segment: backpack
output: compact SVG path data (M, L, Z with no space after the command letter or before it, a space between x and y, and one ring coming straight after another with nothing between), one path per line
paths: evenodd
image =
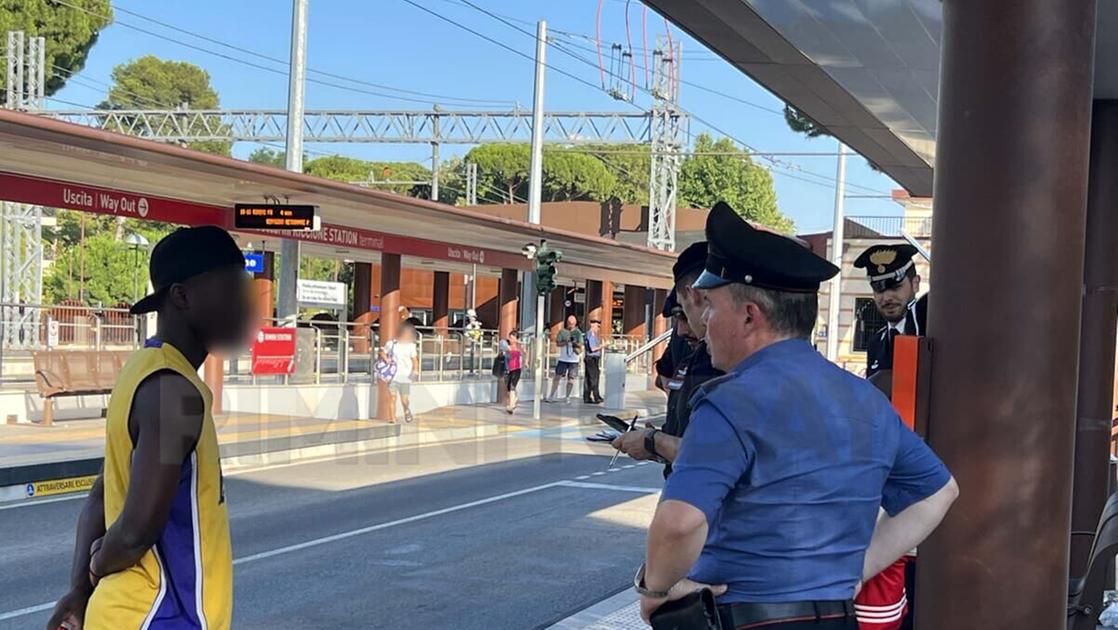
M391 341L384 348L388 360L379 359L374 366L374 371L377 379L389 383L393 381L397 372L397 366L392 355L395 348L395 341Z

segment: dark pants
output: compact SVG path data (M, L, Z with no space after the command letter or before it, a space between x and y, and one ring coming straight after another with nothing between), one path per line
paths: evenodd
M600 357L586 356L585 360L586 380L585 380L583 396L585 402L595 402L603 400L599 392L600 370Z
M855 617L851 616L846 618L838 619L793 621L782 623L769 623L759 626L741 626L742 629L756 628L787 630L859 630L859 626ZM733 627L732 622L723 616L722 625L723 630L740 630Z

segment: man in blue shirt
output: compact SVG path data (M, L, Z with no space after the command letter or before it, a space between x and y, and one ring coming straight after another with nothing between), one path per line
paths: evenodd
M858 630L851 600L864 579L875 575L924 539L938 525L959 492L948 470L920 439L905 427L885 397L871 384L826 361L808 342L816 321L818 285L838 272L837 268L786 237L752 228L725 203L716 204L707 221L709 249L705 270L693 286L703 292L708 343L714 367L728 374L707 383L694 395L689 427L649 531L646 566L636 580L645 619L668 600L679 598L705 584L713 586L723 627L808 628L815 630Z
M601 327L601 321L594 319L589 322L590 326L586 335L586 351L584 360L586 368L586 377L583 394L584 402L590 404L601 404L603 399L600 393L600 372L602 352Z

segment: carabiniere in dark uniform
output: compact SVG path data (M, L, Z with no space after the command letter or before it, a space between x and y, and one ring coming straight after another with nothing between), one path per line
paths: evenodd
M855 260L854 267L866 270L877 303L885 292L896 291L907 282L919 283L919 278L916 274L914 256L918 253L916 248L908 244L881 244L870 247ZM867 352L867 379L879 372L893 369L894 338L899 335L926 336L927 322L928 294L916 298L914 290L902 318L889 322L874 333L868 343Z
M675 388L669 395L668 413L662 430L666 435L682 438L689 424L692 410L691 399L700 386L712 379L725 374L713 367L705 339L694 340L691 351L677 366L670 385ZM693 243L680 254L672 268L676 286L673 290L678 303L681 290L688 303L693 305L690 286L679 286L694 281L705 266L707 254L707 241ZM671 461L665 461L664 477L671 474ZM681 304L677 317L682 317L691 324ZM654 444L654 433L648 440Z

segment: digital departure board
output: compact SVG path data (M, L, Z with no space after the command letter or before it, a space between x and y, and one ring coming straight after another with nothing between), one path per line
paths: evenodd
M278 204L235 204L235 228L247 229L316 230L317 207L312 205Z

